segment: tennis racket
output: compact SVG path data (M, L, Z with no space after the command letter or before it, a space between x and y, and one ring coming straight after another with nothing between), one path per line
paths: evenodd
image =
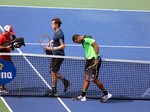
M84 75L85 73L85 79L89 81L93 81L97 76L97 66L98 65L94 64L90 66L86 69Z
M44 52L48 55L52 55L52 51L47 50L46 48L47 46L50 47L49 42L50 44L50 37L46 34L42 34L39 38L39 42L41 47L43 48Z

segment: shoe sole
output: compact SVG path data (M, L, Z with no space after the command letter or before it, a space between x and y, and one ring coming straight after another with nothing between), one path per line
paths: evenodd
M76 97L71 99L74 101L78 101L80 100Z
M0 92L0 95L5 94L10 94L10 92Z
M71 99L74 101L82 101L83 102L87 100L81 100L76 97Z
M48 94L45 94L46 97L58 97L58 95L56 94L52 95Z
M103 100L100 100L100 102L104 103L105 102L112 97L112 94L108 94L110 95L106 98L108 99Z

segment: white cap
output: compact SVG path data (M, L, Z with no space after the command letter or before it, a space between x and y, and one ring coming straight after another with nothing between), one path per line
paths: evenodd
M13 29L12 26L8 25L7 24L4 28L4 30L8 32L12 35L14 35Z

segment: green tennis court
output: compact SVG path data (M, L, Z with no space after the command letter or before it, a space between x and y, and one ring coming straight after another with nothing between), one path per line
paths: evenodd
M63 7L67 8L65 7L72 8L90 8L107 9L117 9L121 10L119 9L126 10L150 10L150 1L146 0L137 0L139 1L135 0L108 0L110 1L106 0L56 0L58 1L54 0L25 0L19 1L21 0L11 0L7 1L5 0L1 0L0 6L1 5L7 5L24 6L32 6L49 7Z

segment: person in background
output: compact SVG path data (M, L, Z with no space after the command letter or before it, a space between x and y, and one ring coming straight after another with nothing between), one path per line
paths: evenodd
M14 38L16 38L14 34L13 27L11 25L7 25L4 27L4 31L0 34L0 53L10 53L12 50L12 46L10 45L5 45L13 40L11 39ZM8 61L12 63L11 56L9 55L0 55L0 59L3 59ZM5 85L0 85L0 93L3 93L6 94L10 92L5 88ZM11 37L12 35L12 38Z

